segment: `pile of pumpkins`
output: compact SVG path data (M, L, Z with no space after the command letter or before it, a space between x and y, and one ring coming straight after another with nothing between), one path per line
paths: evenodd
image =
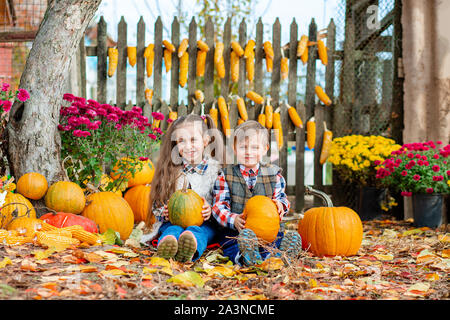
M110 228L119 233L122 240L127 240L135 224L147 219L150 198L151 183L155 169L151 160L140 160L134 175L129 172L126 173L127 189L123 197L118 192L102 191L91 193L86 196L82 188L76 183L69 181L58 181L49 186L46 179L42 174L34 172L25 174L18 179L15 193L7 191L4 203L0 209L1 223L0 228L10 228L20 225L15 220L22 220L24 224L25 219L13 219L14 216L27 218L31 222L36 219L36 213L29 199L36 200L44 199L46 207L54 211L43 215L39 219L59 228L75 225L81 225L85 230L95 233L103 233ZM118 178L116 165L111 172L110 179Z

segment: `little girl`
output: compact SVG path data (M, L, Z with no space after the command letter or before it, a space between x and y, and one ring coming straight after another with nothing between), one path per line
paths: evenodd
M215 143L218 147L222 146L220 133L215 127L212 118L208 115L202 117L193 113L179 118L172 123L162 139L159 158L156 167L155 175L151 184L150 207L157 221L153 227L153 234L156 226L160 225L157 249L157 255L166 259L171 258L181 262L194 261L200 257L215 235L215 221L210 221L213 186L221 167L218 161L208 154L213 136L216 140ZM204 202L202 213L204 221L201 226L191 226L185 229L180 226L173 225L169 222L167 204L171 195L176 191L182 188L187 178L188 186L203 198ZM148 216L147 226L151 226L151 212Z

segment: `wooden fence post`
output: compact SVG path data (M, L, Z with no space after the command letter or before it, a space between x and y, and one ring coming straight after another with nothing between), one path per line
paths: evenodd
M107 95L107 40L107 25L102 15L97 26L97 73L97 101L102 104L106 103Z
M136 106L144 108L146 102L145 97L145 84L144 84L146 68L145 67L145 59L143 55L145 48L145 23L142 16L141 16L138 23L137 28L137 46L136 50L137 54L136 69Z
M116 74L116 106L120 108L125 109L126 105L126 87L127 89L126 80L127 56L127 24L122 16L118 25L118 38L117 47L119 54L118 58L118 62Z

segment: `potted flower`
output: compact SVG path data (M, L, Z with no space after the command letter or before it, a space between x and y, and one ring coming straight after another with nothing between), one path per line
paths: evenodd
M404 144L400 149L393 152L391 156L382 162L378 169L376 177L385 185L400 192L402 196L412 197L414 224L419 227L438 227L441 223L442 216L443 196L450 194L450 166L449 162L450 148L449 144L445 145L440 141L430 141L423 143L414 143Z
M333 164L333 169L344 184L356 185L358 187L357 202L355 209L363 220L372 220L380 217L384 209L388 211L391 206L396 204L391 197L387 195L386 189L376 177L376 166L382 162L386 157L390 156L392 151L399 149L400 145L396 144L394 140L379 136L350 135L333 139L328 161Z

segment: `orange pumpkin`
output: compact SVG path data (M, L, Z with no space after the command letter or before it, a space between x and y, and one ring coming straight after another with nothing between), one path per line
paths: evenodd
M135 223L138 223L142 221L146 221L149 210L150 200L150 195L151 187L146 185L138 185L131 188L125 193L124 198L128 203L133 210ZM151 223L154 223L155 220L154 215L151 220Z
M299 221L298 227L298 231L302 238L302 243L303 249L309 250L314 254L320 257L325 256L351 256L356 254L360 248L363 236L363 227L359 215L351 209L346 207L333 207L330 198L324 193L307 187L306 193L313 194L322 197L326 202L327 206L312 208L306 211L302 220Z
M17 192L30 199L37 200L41 199L46 193L48 188L48 184L46 178L42 174L34 172L30 172L25 174L18 179L16 188Z
M112 192L98 192L89 195L87 198L87 204L82 212L82 216L89 218L98 224L101 233L103 233L110 228L119 233L122 240L127 240L132 231L134 224L134 216L131 207L125 199Z
M36 232L41 230L43 222L42 220L25 216L23 217L15 218L8 224L7 229L8 230L15 230L17 231L19 235L27 237L34 237L34 236Z
M111 173L111 177L116 180L117 179L126 179L128 182L128 188L138 185L143 185L151 183L155 172L155 168L151 160L141 160L126 158L122 158L113 168ZM121 168L119 168L119 163L125 163L126 168L125 172L121 171ZM135 169L134 176L131 170L133 166ZM123 164L121 167L123 168Z
M169 220L172 224L182 226L180 227L186 228L193 225L199 226L203 224L202 208L205 201L192 189L187 189L187 180L185 178L183 188L174 192L170 198L167 206L169 214Z
M249 199L245 205L242 217L246 220L245 224L245 228L248 228L255 232L256 236L261 239L270 243L276 239L280 226L280 220L275 203L268 197L260 195L258 195Z
M67 181L58 181L51 185L47 192L45 196L45 204L48 208L58 212L63 212L76 214L80 214L83 210L85 206L86 200L84 193L80 186L73 182Z
M20 217L25 217L36 218L36 213L34 208L30 201L20 194L7 191L7 192L3 206L0 209L0 228L4 228L11 222L13 218Z

